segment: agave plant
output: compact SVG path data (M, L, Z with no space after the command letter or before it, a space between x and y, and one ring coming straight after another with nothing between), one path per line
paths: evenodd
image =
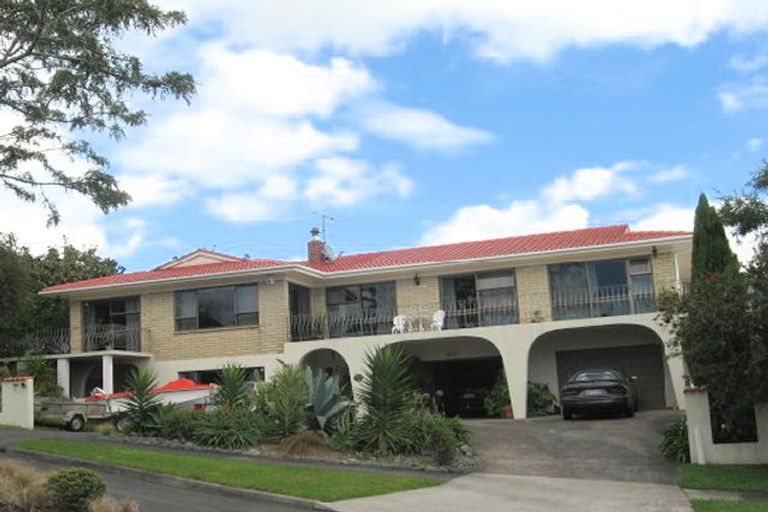
M408 372L408 361L401 349L391 346L384 346L366 354L365 362L366 366L360 391L360 399L365 415L360 422L358 431L361 443L380 452L395 452L408 442L409 435L405 423L406 416L411 409L412 387Z
M126 397L126 414L130 421L130 428L141 435L144 435L149 432L154 424L155 415L161 406L160 398L151 391L157 387L157 380L154 374L148 369L138 369L131 374L128 380L128 388L131 394Z
M219 406L225 411L229 412L242 406L246 403L248 397L249 389L247 382L247 371L239 365L235 364L227 364L220 369L219 374L219 384L215 391L212 399L213 403Z
M349 400L345 400L342 395L342 391L338 375L325 375L321 369L314 376L309 366L305 370L305 383L307 387L311 408L311 412L318 424L321 431L325 431L329 421L352 406L353 402Z

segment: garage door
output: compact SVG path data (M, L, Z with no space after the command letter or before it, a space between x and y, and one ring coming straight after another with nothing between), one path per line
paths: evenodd
M561 386L576 371L592 368L610 368L620 370L626 377L637 376L638 409L658 409L666 407L664 374L662 348L660 345L639 345L635 346L566 351L560 351L556 352L558 379Z

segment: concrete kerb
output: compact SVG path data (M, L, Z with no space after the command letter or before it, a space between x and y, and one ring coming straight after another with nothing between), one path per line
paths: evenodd
M49 454L8 446L10 447L0 447L0 452L32 458L47 462L84 467L119 475L129 475L135 478L163 484L172 487L202 490L242 498L249 498L259 501L294 506L310 510L333 511L334 509L320 501L254 490L235 488L219 484L211 483L131 468L81 460L65 456Z

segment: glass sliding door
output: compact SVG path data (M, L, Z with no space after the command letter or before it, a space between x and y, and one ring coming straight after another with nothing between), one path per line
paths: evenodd
M445 328L461 328L518 323L518 317L515 275L513 270L505 270L469 275L445 277L441 279L441 307L446 313Z
M326 288L326 298L328 317L329 331L330 337L338 337L383 334L391 332L392 320L396 314L395 282L389 282Z
M553 319L558 320L583 318L591 316L591 309L589 297L589 280L587 266L583 263L566 263L549 266L549 277Z
M455 276L441 279L441 294L442 300L441 305L446 314L444 322L444 328L457 328L474 327L478 325L477 304L477 293L474 275L466 275L464 276Z
M630 306L627 282L626 260L609 260L589 263L590 286L592 303L592 316L596 317L629 314Z

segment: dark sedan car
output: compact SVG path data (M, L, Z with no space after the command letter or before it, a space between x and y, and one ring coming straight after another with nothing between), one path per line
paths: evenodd
M623 413L629 417L633 416L636 409L636 391L634 383L635 377L627 378L621 372L611 369L588 369L574 373L568 381L560 390L560 405L563 418L567 420L572 418L573 413L600 411Z

